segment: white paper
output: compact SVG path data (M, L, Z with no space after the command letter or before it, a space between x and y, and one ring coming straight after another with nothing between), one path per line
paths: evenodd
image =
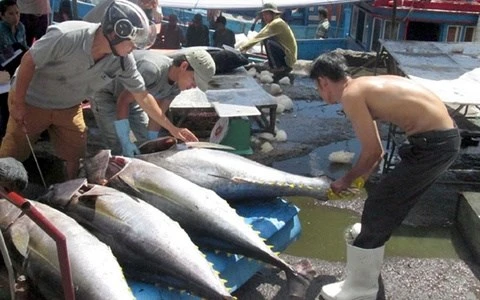
M6 93L9 92L10 88L10 83L5 83L7 84L0 84L0 94Z

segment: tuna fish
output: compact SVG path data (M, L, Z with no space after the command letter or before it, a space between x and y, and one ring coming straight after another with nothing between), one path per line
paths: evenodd
M135 299L125 279L122 269L108 246L101 242L80 225L76 221L62 213L44 204L30 201L36 208L66 236L68 252L76 299L94 300L92 299ZM6 240L11 258L18 272L25 274L34 284L46 299L64 299L56 246L56 242L26 215L22 214L21 210L6 200L0 199L0 226Z
M315 198L319 200L327 200L327 192L330 187L331 180L327 176L315 177L310 177L293 174L275 169L230 152L204 148L186 148L180 149L179 145L166 150L152 153L139 155L134 157L147 161L171 171L203 187L213 190L220 196L229 201L259 198L274 198L280 196L306 196ZM150 148L155 147L150 144Z
M228 299L232 298L218 274L179 224L154 207L144 201L109 187L87 183L86 179L78 179L54 185L46 195L42 196L39 200L55 207L75 219L101 240L111 247L113 252L127 272L134 270L135 276L141 276L141 280L157 283L160 281L170 287L187 290L195 295L209 299Z
M298 271L281 259L264 241L226 201L217 195L214 191L204 188L165 169L148 162L133 158L128 158L117 156L111 156L109 150L105 150L85 161L85 168L90 182L106 182L110 186L140 198L153 205L178 222L185 229L198 245L224 250L260 260L278 267L286 272L289 281L295 283L289 286L296 286L289 292L293 295L303 294L308 281L309 270L304 273ZM222 242L209 243L213 240Z

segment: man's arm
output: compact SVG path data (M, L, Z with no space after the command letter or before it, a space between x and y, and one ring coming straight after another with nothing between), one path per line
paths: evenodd
M274 22L276 23L270 23L265 26L254 38L248 40L247 42L240 46L239 50L241 51L245 51L252 47L259 42L276 35L282 30L278 23ZM272 21L273 22L276 20Z
M332 183L332 189L337 193L350 187L355 178L362 177L366 180L370 174L378 164L383 156L383 150L376 122L374 121L366 104L362 99L344 99L342 102L345 113L351 122L356 135L360 142L361 146L361 152L357 161L349 172L348 172L341 178Z
M127 90L123 90L120 94L117 100L116 111L116 116L117 120L126 119L128 119L129 115L129 107L130 103L134 102L135 100L134 96Z
M179 128L173 125L161 109L153 96L149 92L142 92L132 93L136 101L148 115L152 119L156 122L161 126L170 132L174 137L187 142L195 142L199 140L191 131L186 128Z
M17 73L15 81L15 86L16 96L12 103L13 104L10 108L10 114L19 125L23 126L25 122L25 100L27 90L32 79L34 74L35 68L35 64L32 56L28 50L23 56L19 67Z

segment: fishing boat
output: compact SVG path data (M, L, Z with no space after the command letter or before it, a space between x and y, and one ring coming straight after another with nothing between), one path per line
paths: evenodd
M292 11L289 23L297 40L298 48L298 59L313 59L322 53L334 50L338 48L359 51L377 51L379 47L379 39L390 40L410 40L444 42L471 42L480 40L479 18L480 12L480 0L377 0L371 1L351 0L290 1L276 1L280 9ZM187 26L197 12L205 16L204 20L208 26L207 9L224 9L228 27L237 34L247 34L253 23L253 17L262 5L262 1L258 0L242 1L186 1L168 0L161 3L164 16L168 19L168 15L172 13L177 14L181 26ZM329 39L314 39L316 27L318 23L318 5L326 7L329 12L330 27L329 32ZM76 16L80 18L93 8L94 4L82 1L71 1L76 8ZM60 0L52 0L52 9L57 12L60 7ZM255 31L260 30L260 25L256 24Z

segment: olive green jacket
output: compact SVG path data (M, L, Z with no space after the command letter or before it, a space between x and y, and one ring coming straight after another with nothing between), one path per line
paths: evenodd
M286 22L278 16L265 26L254 38L250 39L244 44L240 47L240 51L245 51L252 47L256 44L268 38L272 38L281 45L284 50L286 55L285 60L288 66L291 67L293 66L297 59L297 44L294 35L292 31Z

